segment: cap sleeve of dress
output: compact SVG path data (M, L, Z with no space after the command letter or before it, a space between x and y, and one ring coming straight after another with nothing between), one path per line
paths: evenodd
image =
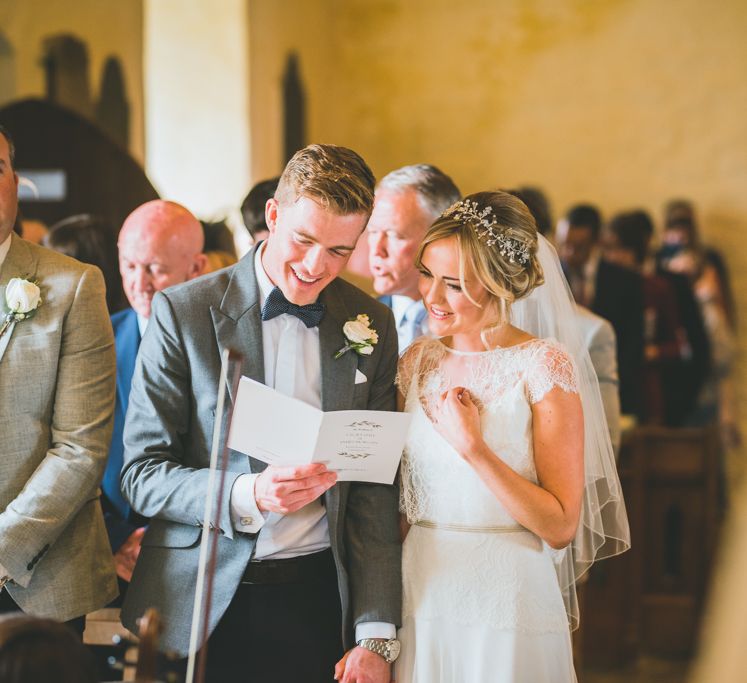
M395 384L402 395L406 398L419 371L424 350L430 340L426 338L418 338L403 352L399 359L395 380Z
M535 404L542 400L548 392L554 388L559 387L569 393L579 393L577 371L573 360L560 343L550 340L542 340L529 365L526 381L530 403Z

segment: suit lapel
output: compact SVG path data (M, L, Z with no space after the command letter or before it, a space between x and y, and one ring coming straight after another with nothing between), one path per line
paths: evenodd
M358 363L358 356L352 349L339 358L334 358L335 353L344 346L346 340L343 333L343 325L354 316L349 313L337 288L337 282L333 281L324 291L321 298L327 308L326 313L319 327L320 346L322 410L326 411L352 409L355 375Z
M5 313L5 292L7 284L10 280L17 277L34 279L36 272L37 263L27 243L16 235L12 233L10 248L0 270L0 313ZM17 323L11 323L0 338L0 363L7 348ZM45 293L44 284L40 283L42 290L42 306Z
M358 356L352 349L339 358L334 358L335 353L344 346L346 340L343 333L343 324L355 316L348 311L343 299L338 290L337 281L333 281L323 292L321 298L328 309L319 327L320 346L322 407L323 411L344 410L353 408L353 399L355 374L358 364ZM343 489L348 484L340 483L328 490L324 497L330 529L330 538L337 539L343 495Z
M211 313L217 342L221 355L226 350L235 350L243 356L242 375L264 384L264 362L258 286L254 268L256 247L235 266L219 308L211 307ZM252 472L262 471L267 465L249 456L250 468ZM233 404L235 398L229 377L227 383L230 399Z
M264 384L264 363L258 286L254 270L255 249L251 253L244 257L234 269L219 308L210 308L217 341L221 353L227 349L235 350L243 355L242 374ZM235 396L231 395L232 402Z
M4 291L5 286L9 280L15 277L30 278L35 278L37 263L26 241L12 233L10 248L5 260L0 268L0 282Z

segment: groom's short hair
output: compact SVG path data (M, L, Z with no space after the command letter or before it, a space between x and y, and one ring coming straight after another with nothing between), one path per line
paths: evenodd
M364 160L354 151L342 146L313 144L299 151L290 159L281 176L275 196L280 205L294 203L301 196L310 198L326 210L338 215L346 215L360 213L370 214L373 208L375 180L373 173Z

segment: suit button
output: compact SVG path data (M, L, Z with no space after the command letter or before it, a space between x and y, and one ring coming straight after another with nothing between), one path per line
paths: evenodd
M253 517L249 516L244 516L240 518L240 522L242 526L249 526L253 524Z

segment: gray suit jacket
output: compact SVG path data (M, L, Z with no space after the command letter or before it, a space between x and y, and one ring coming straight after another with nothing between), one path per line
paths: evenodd
M100 270L25 241L14 235L8 255L0 270L0 300L4 302L4 288L13 276L38 279L43 301L34 318L16 323L0 364L0 453L2 460L0 488L0 561L14 581L6 587L14 600L25 612L66 621L103 606L118 594L115 573L98 497L111 435L115 382L115 360L112 329L106 307L104 282Z
M617 359L617 348L615 330L608 321L581 306L576 306L577 323L590 355L591 361L597 376L605 415L614 452L618 453L621 440L619 382Z
M231 348L245 355L243 374L264 382L264 367L259 299L252 252L232 267L166 290L154 298L152 315L140 349L131 391L124 435L125 451L121 489L135 511L151 519L122 612L123 623L132 630L146 607L155 606L161 611L166 628L160 645L184 655L188 648L210 453L222 349ZM398 487L344 482L336 485L324 495L332 547L336 563L343 614L343 639L346 646L352 645L355 624L362 621L381 621L399 624L401 616L401 546L398 534ZM320 295L328 310L319 328L321 360L323 409L395 409L394 377L397 359L397 335L390 311L353 286L337 278ZM219 519L217 573L209 623L211 633L233 598L254 546L257 535L235 532L231 523L229 502L232 485L240 474L261 469L260 462L231 450ZM333 354L344 345L343 323L361 313L368 313L380 339L371 356L358 356L352 351L335 360ZM356 367L369 379L366 383L354 384ZM278 415L278 428L287 427Z

